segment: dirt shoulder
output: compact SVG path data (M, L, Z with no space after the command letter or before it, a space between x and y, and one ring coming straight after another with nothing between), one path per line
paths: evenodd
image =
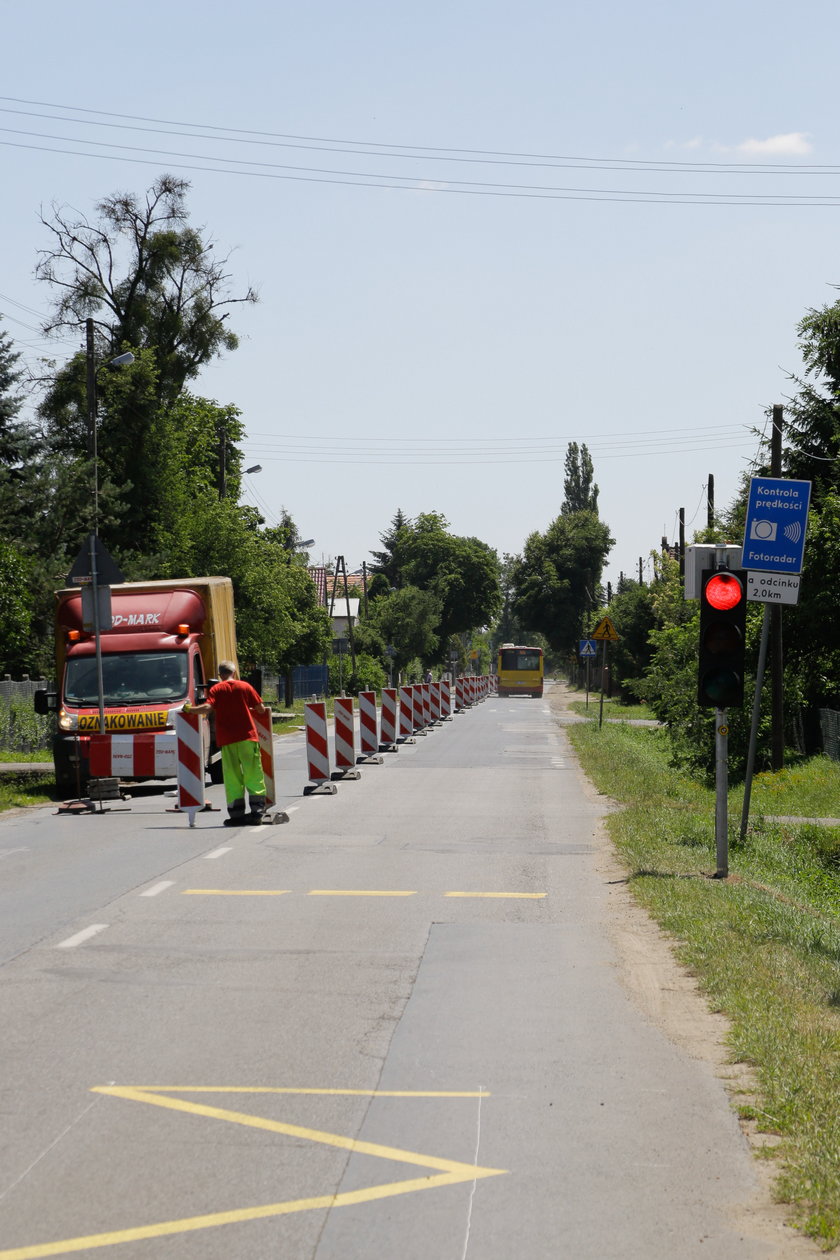
M753 1102L754 1082L747 1065L732 1062L726 1040L729 1029L728 1019L712 1011L692 975L676 960L672 941L636 902L627 883L627 869L617 856L603 820L597 838L596 869L607 885L610 910L608 929L615 948L620 980L634 1004L668 1039L690 1057L708 1063L729 1092L733 1107ZM787 1227L788 1210L774 1201L772 1187L776 1173L774 1163L766 1158L767 1148L775 1144L771 1137L757 1132L754 1126L741 1122L742 1131L754 1154L758 1190L751 1201L741 1206L736 1217L739 1229L750 1238L768 1244L767 1260L786 1260L825 1254L816 1244ZM548 705L561 727L578 719L568 709L569 701L579 697L559 682L546 690ZM579 767L585 790L603 807L603 819L620 806L597 791ZM568 754L574 761L574 751L569 744Z

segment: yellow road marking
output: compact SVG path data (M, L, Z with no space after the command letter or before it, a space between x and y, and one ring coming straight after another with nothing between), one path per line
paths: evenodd
M182 895L234 896L276 896L285 895L292 890L232 890L210 889L187 889L182 891Z
M358 1140L339 1135L161 1095L180 1087L129 1087L103 1086L93 1088L93 1092L265 1130L340 1148L345 1150L438 1171L437 1175L419 1177L358 1190L207 1214L0 1251L0 1260L31 1260L189 1232L305 1211L364 1203L408 1193L504 1174L507 1170L487 1168L415 1153L398 1148ZM229 1087L212 1092L359 1094L378 1097L381 1091L268 1089ZM383 1092L383 1096L406 1097L484 1097L486 1093L451 1093L396 1091ZM211 1092L198 1087L185 1087L180 1092Z
M506 892L454 891L444 893L444 897L455 898L533 899L543 899L548 895L544 892L538 893Z
M168 1093L258 1094L275 1095L310 1095L409 1098L486 1098L491 1096L489 1091L482 1090L472 1091L409 1091L369 1089L290 1087L262 1087L242 1086L238 1087L198 1086L134 1086L136 1090L161 1094ZM98 1092L106 1092L104 1087Z
M416 890L346 890L324 889L310 890L307 895L314 896L381 897L407 897L416 895Z

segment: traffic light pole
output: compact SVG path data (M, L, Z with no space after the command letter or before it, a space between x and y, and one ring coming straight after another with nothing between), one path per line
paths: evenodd
M715 822L716 857L716 871L715 878L722 879L728 877L728 729L726 709L717 709L715 713L716 729L716 799Z

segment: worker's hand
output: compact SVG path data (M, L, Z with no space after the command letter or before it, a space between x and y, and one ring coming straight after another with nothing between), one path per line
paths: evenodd
M192 710L192 707L189 701L185 701L182 708L182 712L185 714L189 714Z

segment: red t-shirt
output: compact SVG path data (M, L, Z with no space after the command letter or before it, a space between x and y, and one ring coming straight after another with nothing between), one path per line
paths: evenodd
M219 747L245 740L258 741L258 736L251 710L262 706L262 700L254 688L247 682L234 679L227 679L216 684L211 688L207 696L207 702L212 706L215 717L216 741Z

